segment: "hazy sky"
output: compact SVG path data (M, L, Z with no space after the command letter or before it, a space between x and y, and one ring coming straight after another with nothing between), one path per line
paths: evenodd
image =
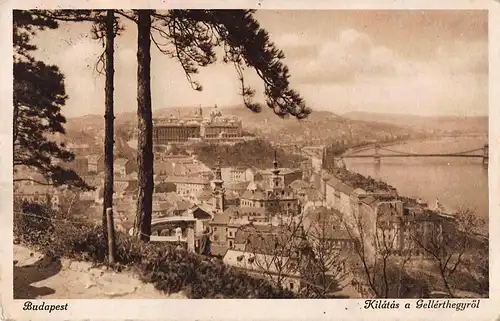
M488 58L487 11L259 11L255 14L262 26L269 31L271 38L286 55L285 63L289 66L292 75L291 82L313 109L344 113L352 111L369 111L426 115L446 114L457 115L486 115L488 111ZM87 114L104 114L104 77L97 74L94 68L97 58L103 50L100 43L90 38L90 25L79 23L62 23L59 29L40 33L35 41L39 48L36 55L39 59L58 65L66 77L67 92L70 98L64 111L68 117ZM156 48L152 47L152 87L153 109L174 106L220 106L241 104L236 73L233 67L219 63L203 69L194 77L204 85L204 92L193 91L188 83L178 62L161 54ZM136 48L137 34L134 25L127 23L125 32L116 39L115 112L132 112L136 110ZM257 90L257 98L262 98L262 85L251 69L244 74Z

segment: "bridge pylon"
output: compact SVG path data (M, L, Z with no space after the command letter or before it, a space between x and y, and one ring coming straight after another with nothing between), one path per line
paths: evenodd
M381 159L380 154L380 147L381 147L379 143L377 143L376 145L375 143L374 150L374 157L373 155L375 163L380 163Z
M489 144L485 144L483 147L483 156L482 161L483 159L483 164L488 164L489 162Z

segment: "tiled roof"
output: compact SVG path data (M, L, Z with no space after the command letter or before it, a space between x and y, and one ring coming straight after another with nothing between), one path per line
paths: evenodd
M282 168L281 168L279 168L279 175L286 175L299 172L302 170L298 169ZM272 173L273 169L264 169L266 170L262 170L259 172L263 175L272 175Z
M372 196L369 196L362 198L361 201L362 202L370 206L373 206L371 205L377 202L377 200Z
M153 200L156 201L168 201L173 203L174 202L178 201L183 200L183 198L174 192L170 192L166 193L154 193L153 196Z
M199 192L194 195L200 200L205 200L205 201L209 200L213 197L212 192L213 191L207 190L203 190Z
M191 208L192 207L192 203L184 200L180 200L180 201L175 202L175 208L176 210L180 210L185 211Z
M232 171L236 171L243 172L247 170L247 167L243 166L233 166L235 167L230 167L231 172Z
M343 193L349 195L354 191L354 188L342 182L339 182L335 187L336 190L338 190Z
M251 214L256 213L257 216L261 216L265 215L265 208L261 207L257 208L258 207L231 207L227 209L227 213L236 216L247 215Z
M225 246L212 243L210 249L210 254L213 256L219 256L224 257L226 254L228 250L228 247Z
M184 176L188 172L186 167L184 164L170 161L166 161L164 162L160 161L156 161L154 164L154 168L155 172L160 173L166 175L180 176Z
M229 201L236 200L240 199L240 195L236 192L228 192L226 191L225 195L225 199Z
M309 188L310 185L311 184L299 179L294 181L288 185L293 189L297 190L300 189L305 189Z
M266 185L263 181L253 181L247 184L247 190L257 190L261 191L265 190L267 186Z
M323 196L321 192L319 190L315 189L307 189L306 191L308 200L311 201L317 201L322 200Z
M242 194L241 198L245 199L258 200L262 200L267 199L266 193L262 191L258 190L254 191L247 190Z
M339 179L333 176L325 183L328 185L332 187L335 187L338 183L342 182Z
M238 207L233 205L229 206L224 210L224 213L228 215L229 216L235 216L238 209Z
M191 184L208 185L211 183L206 179L202 177L196 176L169 176L165 178L165 182L170 182L176 184Z
M381 203L379 207L378 206L377 219L379 221L387 221L392 222L402 220L403 213L399 213L397 208L392 204L388 203Z
M173 207L170 206L172 205L167 202L161 202L157 203L153 203L153 207L152 207L153 212L163 211L167 211Z
M295 199L295 197L293 193L293 190L289 188L284 188L286 189L273 189L269 195L269 191L255 190L257 191L247 190L241 195L241 199L258 200L282 199Z
M358 187L359 188L355 188L353 192L358 195L362 196L362 195L366 194L366 191Z
M257 237L258 235L263 237L275 229L270 225L251 224L247 224L239 227L235 234L235 244L245 244L248 240L253 241L253 249L257 249L257 242L260 241L261 237Z
M233 182L235 183L230 183L224 184L224 186L226 189L227 190L242 190L247 189L247 188L249 184L248 182Z
M174 183L164 182L158 182L160 183L156 183L154 187L155 189L155 191L163 191L168 193L169 192L174 192L176 191L176 187ZM158 178L157 176L157 180L159 180Z
M196 206L205 212L211 214L209 215L214 216L214 214L213 207L207 204L197 204Z
M204 209L198 206L193 207L195 208L191 208L185 211L182 215L184 216L189 215L192 213L193 217L197 219L204 220L209 219L213 219L213 214L210 212L208 212Z
M207 167L200 164L190 163L185 163L184 166L186 170L187 174L194 173L198 173L210 171L211 170Z

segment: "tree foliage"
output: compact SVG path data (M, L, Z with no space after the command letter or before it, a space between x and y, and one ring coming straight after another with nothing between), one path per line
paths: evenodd
M349 259L353 253L353 247L344 243L342 246L337 243L336 235L343 234L343 227L339 219L334 213L329 211L324 208L319 209L313 220L307 219L304 220L305 232L305 236L308 242L302 252L303 267L302 272L303 286L301 291L306 297L319 298L328 298L335 297L335 293L341 291L348 283L352 278L352 265Z
M64 185L70 185L86 189L90 188L75 171L66 169L60 163L65 162L70 162L74 160L75 155L53 139L54 136L65 134L64 124L66 120L60 111L67 99L64 84L64 77L58 68L33 59L31 52L37 48L30 41L37 31L57 28L57 23L50 19L35 15L27 11L15 10L13 27L14 53L13 131L14 169L22 167L38 172L43 175L46 181L35 181L38 183L57 186ZM17 180L29 180L25 178Z
M304 101L296 91L290 88L289 80L290 76L288 67L283 64L284 53L271 42L267 31L261 28L254 16L255 10L173 10L166 12L153 12L152 41L161 52L173 58L177 58L183 68L187 78L195 90L202 90L202 86L191 77L199 71L198 67L204 67L217 61L215 47L222 47L224 51L222 59L224 63L233 64L236 70L241 86L241 93L246 107L253 111L257 112L261 110L260 104L253 101L255 90L245 84L243 74L245 67L253 68L264 84L264 92L267 104L279 117L293 116L299 119L305 118L311 113L311 109L307 107Z
M300 156L287 153L281 149L277 149L264 140L257 139L249 141L238 143L234 145L206 144L202 144L195 146L194 151L199 159L211 167L215 166L216 161L219 157L221 161L221 166L238 166L255 167L261 169L270 168L274 159L274 151L276 151L281 166L295 168L299 168L301 163L304 159Z
M487 241L484 241L479 233L486 224L482 219L478 218L475 212L469 209L460 209L449 222L445 222L442 233L427 234L424 239L416 230L412 236L415 242L428 256L434 263L438 269L440 277L446 291L450 297L456 297L458 288L453 285L458 283L455 280L463 271L470 275L477 275L480 281L481 287L486 288L488 283L485 271L488 270L488 261L482 260L475 262L471 259L479 253L488 253L488 248Z
M181 10L153 11L151 13L151 39L156 48L164 54L179 61L193 89L201 91L204 87L192 77L199 72L199 67L204 67L217 62L216 46L223 48L222 61L235 67L241 86L241 93L246 107L253 111L257 112L261 110L261 105L253 100L256 91L245 84L243 73L246 68L253 68L264 84L264 92L267 104L278 116L283 117L290 115L300 119L306 118L311 112L300 95L294 90L290 88L290 73L288 68L282 61L286 55L271 42L268 32L262 28L254 16L255 10ZM38 14L45 19L51 20L74 21L103 21L103 10L37 10ZM116 10L116 14L138 23L138 15L142 10ZM103 37L102 28L94 27L94 35ZM123 30L123 26L117 25L117 30Z
M254 10L171 10L164 12L152 10L116 10L116 14L131 20L137 24L139 34L138 47L138 101L139 135L138 139L139 193L137 210L138 224L145 235L150 230L151 198L153 180L152 143L149 142L152 135L150 79L150 46L151 42L165 55L178 59L189 81L195 90L202 90L202 86L191 77L198 72L198 67L203 67L215 62L217 57L215 47L223 47L223 61L235 66L241 86L241 93L246 107L256 112L261 110L261 105L253 101L255 91L245 84L243 74L245 67L253 68L264 83L264 91L267 105L280 117L295 116L298 120L307 117L311 111L297 92L290 88L288 68L282 62L284 55L270 40L267 32L261 28L254 16ZM76 21L100 21L100 10L56 10L54 11L39 11L41 17L59 20ZM99 28L94 28L94 33L99 39Z

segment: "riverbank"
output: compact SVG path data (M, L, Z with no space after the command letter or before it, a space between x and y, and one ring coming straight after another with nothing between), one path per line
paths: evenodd
M347 158L343 160L349 171L385 182L397 189L399 195L404 195L416 199L420 198L434 208L437 200L447 212L455 212L461 210L470 209L487 222L489 209L488 168L482 164L481 159L434 157L436 158L408 158L384 158L378 163L369 158ZM445 154L470 150L482 147L487 141L470 137L463 137L426 140L415 140L411 142L402 143L392 148L399 152L422 154L422 153Z

